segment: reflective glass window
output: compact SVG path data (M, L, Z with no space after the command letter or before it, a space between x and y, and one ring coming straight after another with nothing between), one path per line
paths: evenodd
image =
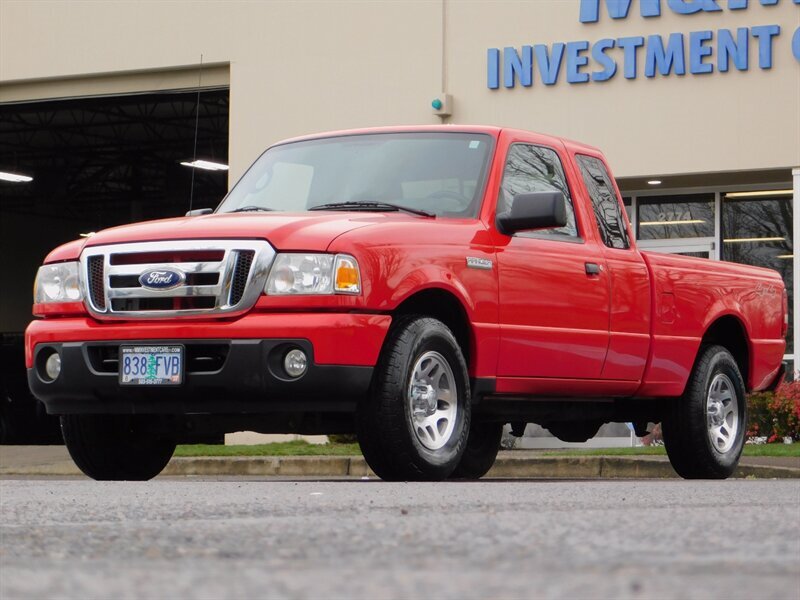
M639 197L637 213L638 225L638 239L643 240L673 239L682 238L711 237L715 235L714 210L714 193L686 195L664 196L645 198Z
M789 296L790 334L792 333L793 307L793 210L791 197L765 197L728 199L723 194L722 213L722 259L729 261L774 269L782 275ZM789 335L787 353L793 353L793 340Z
M590 196L600 235L605 245L610 248L625 249L629 248L629 241L626 225L622 213L619 200L617 196L610 176L602 161L596 158L583 155L577 155L577 162L587 190Z
M567 223L565 227L539 230L532 232L523 232L516 235L525 237L558 236L576 238L578 235L572 199L561 162L556 152L549 148L526 144L513 144L509 151L497 203L497 213L510 211L512 200L517 194L558 191L563 193L566 202L567 216Z
M239 181L219 207L218 212L227 212L250 207L279 211L304 211L338 203L390 203L409 208L428 211L440 217L472 217L476 215L482 198L483 184L492 152L493 140L489 135L454 132L396 133L351 135L312 139L273 146L264 153Z

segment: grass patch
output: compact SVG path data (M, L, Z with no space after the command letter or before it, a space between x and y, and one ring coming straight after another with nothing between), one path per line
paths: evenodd
M548 450L542 451L542 455L551 456L618 456L651 455L666 455L665 447L624 447L620 448L605 448Z
M362 455L358 444L311 444L303 440L255 445L178 445L174 456L181 457L260 456L355 456ZM619 456L666 455L664 447L637 447L629 448L581 449L547 450L540 452L544 456ZM800 457L800 443L784 444L745 445L743 456Z
M636 447L630 448L582 449L572 449L545 451L541 454L551 456L629 456L652 455L666 455L665 447ZM800 443L792 444L779 444L745 445L742 456L769 457L800 457Z
M796 442L792 444L785 444L779 443L759 445L745 445L743 453L744 456L796 457L800 457L800 443Z
M207 445L203 444L191 445L178 445L174 456L181 457L243 456L324 456L361 455L358 444L311 444L303 440L296 441L282 442L254 445Z

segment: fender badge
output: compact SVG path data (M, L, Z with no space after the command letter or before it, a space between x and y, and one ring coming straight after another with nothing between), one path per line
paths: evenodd
M474 257L466 257L467 268L470 268L486 270L491 270L493 266L493 262L489 259Z

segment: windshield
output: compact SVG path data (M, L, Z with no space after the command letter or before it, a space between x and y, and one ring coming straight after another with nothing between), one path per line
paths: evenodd
M392 208L376 204L383 203L449 217L474 217L477 213L490 154L491 136L484 134L438 133L395 133L355 135L304 141L275 146L264 153L235 186L221 204L217 212L232 212L238 210L304 211L329 204L360 203L367 210L388 210ZM334 210L360 209L358 205L330 207Z

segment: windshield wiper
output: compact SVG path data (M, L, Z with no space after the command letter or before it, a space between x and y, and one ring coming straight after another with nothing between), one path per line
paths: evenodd
M251 205L246 206L238 208L232 211L228 211L229 213L248 212L267 212L274 211L274 209L259 206Z
M329 210L388 210L401 211L425 217L434 218L434 214L424 210L411 208L391 203L367 201L349 201L347 202L338 202L319 205L309 208L310 211Z

